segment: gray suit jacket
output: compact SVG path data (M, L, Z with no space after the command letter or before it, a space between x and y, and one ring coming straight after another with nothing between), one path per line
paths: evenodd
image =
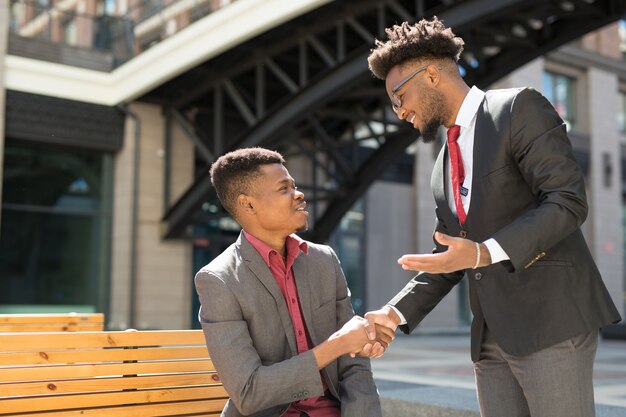
M293 327L286 302L271 272L256 249L240 234L237 241L195 275L195 283L201 304L199 316L206 339L208 349L230 398L223 411L222 416L280 416L292 401L324 395L319 371L311 350L298 355ZM294 261L293 269L303 316L313 344L319 345L354 315L346 282L337 258L330 247L307 242L309 246L308 255L302 254ZM381 416L378 395L368 359L358 358L353 359L344 355L322 370L331 394L340 400L342 416L347 417Z
M445 145L440 153L433 171L431 185L436 202L437 230L453 236L464 236L479 243L493 236L511 259L479 269L446 274L419 274L390 302L405 315L408 323L400 328L405 332L411 332L419 323L467 272L469 280L471 306L474 317L472 325L472 360L478 360L483 331L485 324L503 351L516 355L526 355L578 335L618 321L620 317L605 287L580 229L588 211L583 174L575 159L563 122L547 99L533 89L489 90L476 116L471 202L463 229L450 209L445 192L447 151ZM435 253L446 250L436 242Z

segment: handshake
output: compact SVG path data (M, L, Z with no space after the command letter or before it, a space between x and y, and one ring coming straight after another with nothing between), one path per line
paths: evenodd
M400 318L394 310L388 306L386 306L378 310L366 313L364 317L355 316L347 322L329 338L329 340L336 339L342 343L343 351L353 357L357 356L366 357L377 358L382 356L388 346L395 337L395 332L400 322Z

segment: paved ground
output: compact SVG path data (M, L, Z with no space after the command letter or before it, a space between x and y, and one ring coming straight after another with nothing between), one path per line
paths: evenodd
M475 385L473 368L469 353L469 336L465 331L458 334L443 335L436 333L425 333L409 336L399 335L382 358L371 362L381 395L400 398L409 396L418 389L431 395L435 401L438 393L458 393L460 402L469 403L469 409L478 411L474 393ZM595 396L598 407L612 411L607 415L626 416L626 341L608 340L600 339L594 374ZM438 401L449 404L450 398L442 398ZM447 387L447 390L438 390L433 387Z

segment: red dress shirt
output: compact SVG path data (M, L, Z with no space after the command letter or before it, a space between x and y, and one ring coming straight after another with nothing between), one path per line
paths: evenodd
M244 236L262 257L272 273L286 301L291 318L296 338L298 353L302 353L313 348L301 311L297 289L292 270L292 265L301 252L308 253L308 246L306 242L294 234L287 237L286 244L286 260L276 251L260 240L244 231ZM302 411L311 417L341 417L340 403L327 392L327 385L324 377L320 374L324 390L326 394L321 397L314 397L291 403L291 407L280 417L300 417Z

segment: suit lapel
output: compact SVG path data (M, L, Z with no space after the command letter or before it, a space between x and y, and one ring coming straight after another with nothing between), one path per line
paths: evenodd
M491 117L487 117L487 103L486 96L477 112L475 125L473 151L472 184L471 183L472 191L470 205L468 209L468 216L466 222L466 227L469 228L472 220L472 212L481 213L484 207L482 188L482 179L485 174L484 170L487 165L484 160L485 157L489 157L490 138L494 138L497 133Z
M293 353L297 354L297 348L293 326L286 302L282 293L274 277L261 256L256 250L245 238L241 232L238 241L241 248L242 255L252 273L265 287L275 300L276 306L290 347Z
M441 149L434 165L431 177L431 187L437 207L443 208L449 211L449 206L447 202L446 195L445 181L446 179L445 160L447 157L447 146L444 144Z

